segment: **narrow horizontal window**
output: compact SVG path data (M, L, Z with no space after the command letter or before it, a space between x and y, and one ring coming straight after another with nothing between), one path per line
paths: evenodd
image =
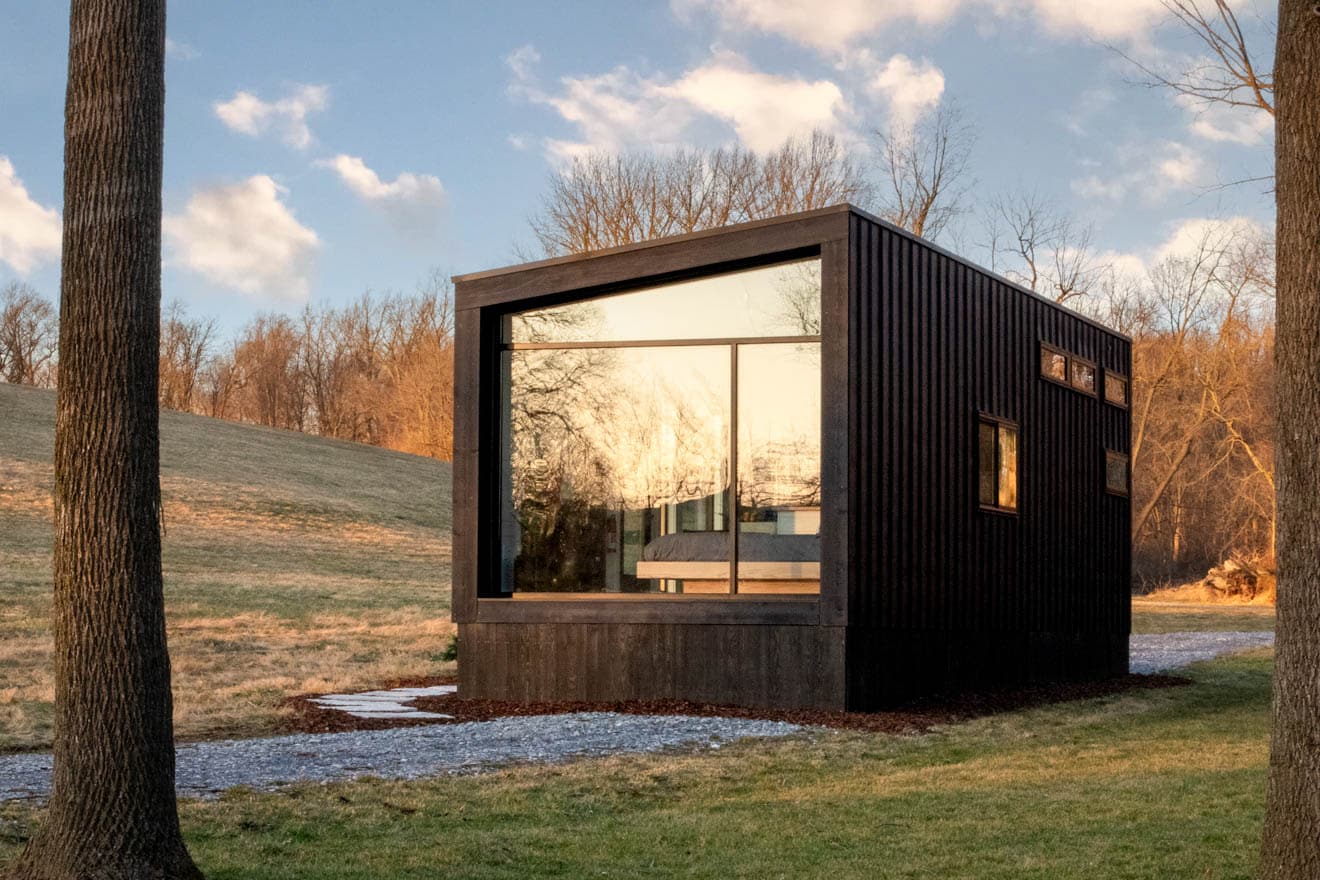
M1123 376L1106 370L1104 374L1104 395L1107 402L1117 406L1126 408L1129 404L1129 391L1128 380Z
M988 416L982 416L978 425L978 493L980 506L984 509L1005 512L1015 512L1018 508L1018 476L1019 432L1016 424Z
M1129 457L1124 454L1110 450L1106 450L1106 490L1110 493L1125 496L1129 495L1130 476L1129 469Z

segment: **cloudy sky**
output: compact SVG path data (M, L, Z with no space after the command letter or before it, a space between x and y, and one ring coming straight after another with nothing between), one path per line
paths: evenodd
M983 202L1002 194L1032 190L1095 225L1098 248L1130 260L1148 260L1206 221L1243 217L1270 223L1270 201L1260 184L1223 188L1225 182L1269 173L1273 134L1264 113L1207 111L1136 83L1140 76L1114 49L1156 64L1179 66L1195 60L1197 47L1163 22L1160 0L694 0L556 3L307 0L170 0L165 171L165 294L234 328L261 310L297 311L307 302L341 303L365 290L411 290L433 267L454 274L510 263L533 249L527 223L554 168L587 150L737 144L761 151L814 127L833 131L866 159L873 129L919 118L942 102L955 102L980 135L973 154L974 196ZM65 3L0 0L0 284L23 279L53 299L57 295L67 14ZM1269 65L1268 2L1239 6L1241 17ZM943 242L984 262L979 226L971 217Z

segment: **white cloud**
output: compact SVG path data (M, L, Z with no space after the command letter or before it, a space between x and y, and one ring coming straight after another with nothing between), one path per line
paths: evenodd
M663 91L685 100L699 110L723 120L732 125L742 143L750 149L763 152L776 148L789 137L810 132L814 128L833 130L838 128L847 104L839 87L829 80L810 81L766 73L752 69L742 57L724 52L711 61L687 73Z
M1141 41L1166 11L1159 0L834 0L828 4L813 0L670 0L673 10L683 18L698 10L710 10L729 30L756 30L775 34L831 55L889 28L904 26L938 27L965 17L1034 22L1044 33L1061 37L1077 37L1109 41Z
M315 232L299 223L281 197L288 192L267 175L256 175L238 184L214 186L194 193L181 214L165 215L163 229L170 246L170 262L188 268L216 284L235 289L255 299L272 299L288 303L304 302L308 298L312 265L319 241Z
M1168 225L1169 233L1163 240L1148 248L1130 252L1108 251L1097 255L1098 262L1109 266L1122 276L1139 280L1164 259L1193 257L1203 245L1217 246L1228 243L1241 236L1268 237L1269 231L1257 221L1245 216L1240 215L1225 218L1203 217L1182 218Z
M166 54L167 58L171 58L179 60L193 60L199 57L200 53L190 44L167 37L165 43Z
M1175 101L1191 115L1190 130L1198 136L1213 142L1226 142L1249 146L1258 145L1273 133L1274 117L1259 108L1230 107L1218 104L1205 104L1188 95L1178 95Z
M1173 192L1194 187L1207 175L1207 163L1201 155L1185 145L1174 141L1162 141L1151 144L1128 144L1118 150L1113 164L1118 170L1106 177L1092 174L1073 180L1071 186L1074 193L1086 199L1119 202L1131 196L1139 197L1148 204L1155 204Z
M346 185L364 201L383 212L400 231L412 235L432 232L438 224L440 211L445 204L446 196L441 180L431 175L402 172L391 182L386 182L359 157L341 154L333 158L318 160L316 165L334 170Z
M738 30L749 28L779 35L831 54L894 23L909 22L930 26L944 24L964 5L964 0L834 0L826 4L814 0L673 0L672 7L681 17L703 8L711 10L727 28Z
M939 68L925 58L917 62L900 53L893 56L871 76L867 84L868 90L884 99L890 108L890 125L900 129L911 125L926 111L939 103L945 89L945 77Z
M309 147L315 139L306 121L309 114L326 108L329 98L329 88L323 85L297 85L284 97L272 102L267 102L246 91L239 91L228 101L214 103L213 108L218 118L230 129L254 137L273 131L289 146L300 149Z
M27 275L43 263L58 258L61 246L62 230L60 215L55 209L42 206L30 196L8 157L0 155L0 260L8 264L20 275Z
M1226 242L1243 235L1268 236L1268 231L1258 222L1248 217L1242 215L1225 218L1188 218L1177 221L1170 234L1152 253L1152 263L1167 257L1183 257L1195 254L1204 242Z
M756 69L736 53L718 52L707 62L676 77L644 76L623 65L601 75L561 78L558 91L546 91L536 80L534 66L539 56L532 47L524 47L505 59L514 76L509 88L510 94L550 107L579 130L578 140L547 139L546 146L552 158L565 159L593 150L617 151L637 147L665 149L693 142L713 128L731 130L745 147L756 150L771 150L789 137L817 128L833 131L841 130L849 108L839 87L829 80L809 80L766 73Z

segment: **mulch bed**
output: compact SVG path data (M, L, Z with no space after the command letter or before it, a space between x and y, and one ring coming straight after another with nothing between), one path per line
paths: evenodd
M410 704L420 710L453 715L452 720L358 718L338 710L322 708L309 701L319 694L296 695L283 701L292 711L285 724L285 732L310 733L342 732L493 720L497 718L589 712L612 712L626 714L704 716L781 721L803 725L894 734L917 734L938 726L1040 705L1101 697L1133 691L1160 689L1191 684L1190 679L1164 675L1130 675L1097 682L1069 683L977 694L925 699L888 711L870 713L796 709L789 710L737 707L677 700L633 701L607 703L563 701L545 702L518 702L483 699L467 699L454 695L418 698ZM453 678L403 680L388 687L418 687L455 683Z

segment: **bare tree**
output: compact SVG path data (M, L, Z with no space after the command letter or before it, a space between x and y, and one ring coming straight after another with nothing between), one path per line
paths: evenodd
M1277 333L1279 473L1278 532L1279 570L1271 755L1260 876L1272 880L1299 880L1320 876L1320 751L1320 714L1317 710L1316 682L1320 680L1320 474L1320 262L1315 258L1320 235L1320 110L1315 101L1320 92L1320 12L1311 0L1280 0L1275 70L1277 115L1276 147Z
M51 387L54 383L54 370L58 336L58 323L54 307L30 286L19 282L12 282L0 290L0 379L9 383Z
M72 3L66 112L59 383L56 410L54 521L55 728L53 786L47 819L7 874L13 880L201 878L183 843L177 815L171 690L161 570L158 398L165 25L165 0L76 0Z
M1010 279L1061 304L1084 298L1105 283L1109 268L1096 257L1092 242L1094 233L1093 226L1081 224L1036 193L1020 193L993 199L983 220L992 270L1000 272Z
M531 219L532 230L546 255L585 252L846 202L863 200L868 189L861 173L832 135L814 131L807 139L791 139L771 153L761 155L738 148L686 149L671 153L589 154L553 175L541 212Z
M215 332L214 320L190 319L183 304L174 299L168 306L162 318L159 362L160 384L159 393L160 405L165 408L185 412L197 411L200 404L201 382Z
M1169 89L1206 105L1217 104L1262 110L1274 116L1274 79L1268 63L1261 65L1257 63L1240 22L1227 0L1214 0L1203 10L1200 0L1164 0L1164 6L1183 31L1195 37L1208 54L1184 69L1171 71L1156 69L1120 51L1123 56L1145 73L1151 86Z
M924 116L904 128L875 132L881 182L879 186L880 215L893 224L930 239L937 239L951 222L966 211L969 160L975 143L975 133L954 104L941 104L935 112Z

